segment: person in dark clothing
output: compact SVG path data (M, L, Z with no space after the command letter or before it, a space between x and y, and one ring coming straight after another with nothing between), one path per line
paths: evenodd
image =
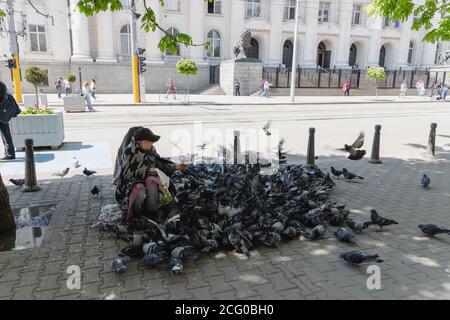
M15 148L13 142L12 136L10 131L9 122L12 118L17 116L21 111L14 98L12 95L8 94L6 85L0 81L0 130L3 143L4 147L4 156L1 160L15 160Z
M236 78L234 81L234 90L235 94L233 95L237 96L240 96L240 83Z
M157 219L157 213L159 202L159 193L162 192L162 187L157 173L155 169L159 169L169 177L177 170L183 170L187 168L186 163L176 164L159 156L153 144L159 140L160 136L154 134L150 129L142 127L134 127L129 129L118 151L114 173L114 178L113 182L116 186L115 197L118 205L126 217L130 219L136 216L145 216L152 219Z

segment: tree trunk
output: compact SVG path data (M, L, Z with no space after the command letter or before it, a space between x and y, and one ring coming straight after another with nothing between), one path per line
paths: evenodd
M35 85L35 89L36 99L35 109L39 109L39 102L38 89L37 85Z
M7 190L3 182L1 174L0 175L0 233L6 232L10 232L15 231L16 226L13 214L10 206L9 199L9 195Z

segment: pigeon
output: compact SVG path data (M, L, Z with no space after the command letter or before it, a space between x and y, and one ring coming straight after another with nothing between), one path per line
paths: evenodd
M337 170L333 167L330 168L333 175L337 177L340 177L343 173L342 171L338 170Z
M423 188L428 188L430 183L430 178L425 174L424 173L421 180L421 184Z
M88 178L92 175L96 174L98 172L94 171L91 171L86 168L83 170L83 174L87 176L85 177L89 177Z
M446 233L450 235L450 230L441 228L433 224L421 224L417 226L422 230L423 234L424 233L427 235L432 237L436 235L437 234Z
M161 263L168 258L168 253L165 251L158 251L160 252L153 253L149 253L145 254L143 261L144 265L152 267L153 266L155 266Z
M349 180L355 179L359 179L363 180L364 178L360 176L354 174L350 172L345 168L343 168L342 171L345 178Z
M120 250L120 254L123 255L127 256L131 258L142 258L144 255L144 253L141 245L136 245L132 244Z
M326 226L325 226L321 224L318 225L312 229L310 236L310 240L317 240L324 237L326 230Z
M381 230L383 226L387 226L395 224L399 224L396 221L382 217L373 209L370 210L371 214L371 222L373 225L377 225L380 227L380 231Z
M76 169L82 166L79 164L79 160L75 157L73 157L73 167Z
M123 258L115 258L111 263L111 268L114 272L119 273L123 273L127 271L127 267L124 262Z
M52 176L57 176L62 178L68 174L70 169L68 166L67 168L60 172L53 173Z
M271 120L270 120L262 127L264 128L262 128L267 136L271 135L271 132L269 131L271 124Z
M358 265L365 262L374 262L381 263L384 261L381 259L378 258L380 257L376 254L374 255L370 255L360 251L351 251L344 253L340 254L341 258L349 263L354 265Z
M20 188L21 187L25 184L25 180L23 179L9 179L10 182L14 185Z
M172 274L177 275L175 276L180 276L184 274L182 260L179 258L171 257L169 263L169 268Z
M353 160L358 160L362 158L366 154L366 150L358 150L363 146L364 142L364 138L365 138L364 132L360 132L359 136L358 137L352 145L348 145L346 144L345 143L344 148L337 150L348 152L349 154L348 159Z
M360 232L370 226L371 222L363 222L351 220L346 220L345 223L348 227L354 231L356 231Z
M340 240L340 241L354 244L355 243L354 238L354 236L344 228L341 227L337 229L335 233L334 233L338 240Z
M205 150L206 149L206 145L208 144L204 143L200 145L197 145L197 148L201 150Z
M100 186L95 185L90 192L91 192L92 196L97 197L99 196L103 188L104 187Z

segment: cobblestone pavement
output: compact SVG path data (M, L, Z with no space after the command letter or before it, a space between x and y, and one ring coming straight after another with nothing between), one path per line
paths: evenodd
M232 252L219 252L210 256L204 256L197 262L186 263L184 277L174 277L165 270L148 269L139 261L130 262L128 273L118 275L109 270L110 261L125 243L115 239L114 235L89 228L89 223L95 218L102 205L112 202L111 176L100 176L89 179L77 176L66 179L40 181L43 190L36 193L24 194L10 187L11 204L18 206L37 201L54 201L58 204L42 246L38 249L0 253L0 299L399 299L450 299L450 236L444 235L431 239L423 236L417 226L421 223L433 223L449 227L450 164L444 160L427 161L384 158L381 165L368 164L366 160L351 162L339 156L318 159L318 165L325 170L331 165L348 169L364 176L365 180L358 183L338 180L330 198L353 209L355 218L368 219L369 208L376 208L381 214L399 221L400 225L388 227L381 233L373 227L359 235L355 246L339 243L332 237L319 241L295 240L275 248L257 248L249 258ZM339 260L338 253L354 249L378 254L386 261L381 264L381 290L369 290L366 286L367 277L366 266L353 267ZM66 270L69 265L79 265L82 271L81 290L68 290L66 284L68 276ZM89 187L100 183L106 187L104 198L90 198ZM432 179L430 190L424 190L418 185L422 171L427 173Z

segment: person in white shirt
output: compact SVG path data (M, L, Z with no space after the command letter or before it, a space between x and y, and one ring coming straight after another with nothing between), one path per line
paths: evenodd
M405 97L407 89L408 89L407 85L405 80L403 80L400 87L400 93L399 97Z
M67 97L70 93L71 95L71 83L67 80L69 79L64 79L63 83L64 85L65 90L65 94Z
M91 94L94 99L96 99L95 92L96 94L96 81L95 79L91 79L90 88Z

